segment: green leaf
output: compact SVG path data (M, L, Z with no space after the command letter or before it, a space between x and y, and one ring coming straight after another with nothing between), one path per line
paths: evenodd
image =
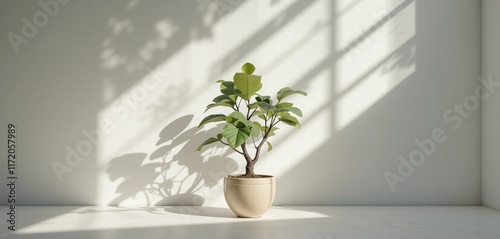
M256 137L260 136L261 132L261 129L262 127L260 123L255 121L256 122L251 122L253 123L253 127L251 128L253 136Z
M216 83L221 83L226 82L224 80L220 79L221 80L217 80Z
M242 72L248 74L252 74L255 70L255 66L252 64L248 62L244 64L241 68Z
M234 112L227 116L226 121L227 123L231 123L236 124L237 122L241 122L242 123L246 126L250 126L251 127L253 125L252 122L248 121L244 115L240 112L238 111L234 111Z
M250 106L247 106L251 109L257 108L259 105L257 103L259 102L255 102L248 105Z
M278 100L282 100L284 98L293 94L300 94L306 96L307 96L307 93L303 91L299 90L293 90L289 87L285 87L278 91L277 96Z
M292 107L293 105L293 103L287 102L280 102L282 103L278 103L276 106L276 107L278 110L278 111L283 108L285 108Z
M267 103L272 104L272 102L270 98L272 97L268 96L265 96L259 95L255 97L256 101L258 102L263 101Z
M227 103L236 103L227 95L220 95L216 97L213 100L213 102L218 103L222 101L226 102Z
M256 110L253 114L253 116L258 116L259 114L263 114L263 112L258 110Z
M259 102L256 102L261 108L262 109L266 111L272 111L277 110L275 109L277 108L272 105L263 101Z
M228 107L232 108L233 106L232 104L222 101L218 103L214 103L207 105L207 107L205 111L205 112L210 109L216 107L221 106Z
M262 128L262 126L259 122L255 121L253 122L252 122L256 127L261 128Z
M268 146L268 152L272 150L272 144L270 142L266 141L266 142Z
M288 108L289 111L295 114L300 117L304 116L303 115L302 111L298 108L296 107L292 107Z
M300 128L300 124L298 120L293 116L288 113L284 112L283 112L278 113L278 114L280 121L290 126L294 126L295 127Z
M269 131L268 137L271 137L275 135L275 133L274 132L280 128L274 127L272 127L270 133ZM268 126L262 126L261 129L263 132L267 132L269 128Z
M196 151L200 151L203 147L203 146L217 142L219 142L219 140L217 138L211 137L205 141L198 147Z
M282 107L277 107L279 113L280 112L291 112L297 115L298 116L302 117L303 115L302 111L298 108L296 107L280 106Z
M261 78L262 77L253 75L242 73L236 73L234 76L234 84L239 91L240 89L241 93L237 95L248 101L250 98L252 96L262 88Z
M256 115L263 120L266 120L266 115L263 113L258 114Z
M234 101L236 101L237 97L237 95L241 93L241 91L235 88L234 82L230 81L225 81L221 83L220 88L221 93L228 96Z
M214 114L206 117L201 121L198 127L199 128L204 125L208 123L221 121L225 121L226 119L226 115L222 114Z
M236 148L240 146L250 137L251 131L251 130L245 127L241 128L237 128L234 124L227 123L222 132L223 137L226 138L227 142L232 148Z

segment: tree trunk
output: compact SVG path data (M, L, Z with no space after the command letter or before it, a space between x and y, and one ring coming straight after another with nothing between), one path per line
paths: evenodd
M256 177L255 173L254 172L254 164L251 158L248 153L245 143L244 142L241 146L246 162L247 162L245 174L244 173L243 177L252 178Z
M256 176L254 172L254 168L253 165L249 164L247 164L246 169L245 175L243 176L251 178L257 177Z

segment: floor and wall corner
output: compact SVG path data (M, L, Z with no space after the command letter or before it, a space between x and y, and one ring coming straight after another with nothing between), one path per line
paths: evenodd
M276 0L102 1L38 0L34 1L3 1L0 5L0 139L9 143L1 147L0 206L5 207L0 218L0 237L29 238L128 238L149 233L152 237L168 233L178 238L199 236L216 227L219 238L231 237L241 231L242 238L340 238L396 238L406 234L408 238L499 238L500 182L500 128L496 126L500 119L500 73L497 64L500 60L499 2L495 0ZM278 188L274 206L263 218L248 220L234 218L224 201L222 179L227 174L242 173L245 161L221 145L196 152L198 145L214 132L213 128L198 128L203 112L219 89L214 82L220 79L229 80L244 62L253 62L268 95L285 85L307 91L309 96L293 100L303 110L302 127L298 131L282 127L272 141L274 150L264 153L255 172L276 175ZM10 206L15 204L17 230L13 235L8 229ZM13 191L16 201L8 201ZM309 229L300 231L301 225L308 225ZM15 161L7 161L14 153Z
M498 125L500 118L500 112L498 108L500 105L500 95L494 94L492 98L482 103L482 183L482 204L486 206L500 210L500 186L499 188L500 177L499 173L500 167L500 160L498 147L496 147L495 142L498 142L500 133ZM484 0L482 4L482 71L484 76L492 76L497 78L500 73L496 66L500 60L500 50L496 45L500 37L500 32L495 26L500 19L494 10L500 8L500 3L496 1Z

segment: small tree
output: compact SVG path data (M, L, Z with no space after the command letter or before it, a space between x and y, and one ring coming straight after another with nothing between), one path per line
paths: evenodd
M262 88L261 76L253 75L255 68L251 63L245 63L241 68L242 72L236 73L231 81L219 80L221 94L213 99L213 103L209 104L204 112L215 107L228 107L234 110L230 115L218 114L213 114L206 117L200 122L198 128L208 123L224 121L226 122L222 132L204 141L197 149L197 152L201 150L203 146L217 142L224 144L243 156L246 161L246 170L243 177L258 177L254 172L254 165L258 162L263 145L267 143L268 151L272 150L272 144L268 142L268 138L274 136L277 129L276 125L280 123L295 127L300 128L300 124L297 118L291 114L302 117L302 111L298 108L293 106L293 103L282 101L287 97L294 94L300 94L306 96L306 92L285 87L278 91L276 95L277 100L274 105L270 96L264 96L256 93ZM247 144L251 144L255 149L252 157ZM251 96L255 96L252 102Z

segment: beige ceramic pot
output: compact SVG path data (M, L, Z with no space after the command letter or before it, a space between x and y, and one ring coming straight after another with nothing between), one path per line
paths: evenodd
M224 193L226 201L233 212L239 217L253 218L262 216L269 208L272 204L275 197L276 186L275 177L267 175L259 175L261 178L240 178L239 175L229 175L224 177Z

